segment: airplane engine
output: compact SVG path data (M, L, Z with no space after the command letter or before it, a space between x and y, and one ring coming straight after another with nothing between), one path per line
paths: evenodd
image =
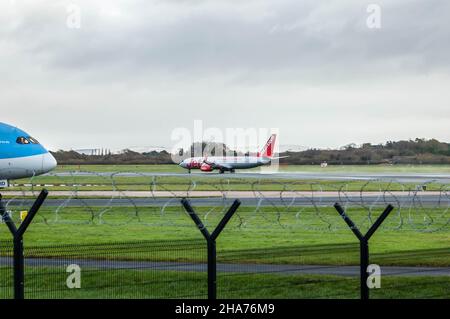
M200 168L201 170L202 171L207 172L211 172L213 170L211 166L211 165L204 163L203 163Z

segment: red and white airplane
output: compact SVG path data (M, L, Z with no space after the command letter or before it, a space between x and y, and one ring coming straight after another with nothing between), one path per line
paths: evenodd
M236 169L247 169L266 165L270 165L273 159L275 142L276 142L276 134L273 134L267 142L262 151L257 154L257 156L240 156L216 157L218 156L210 157L194 157L183 160L179 165L184 168L189 170L189 174L192 169L199 169L204 172L210 172L214 170L219 170L221 174L227 171L234 173Z

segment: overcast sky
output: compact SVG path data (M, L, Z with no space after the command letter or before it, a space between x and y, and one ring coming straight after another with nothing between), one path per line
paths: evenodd
M203 120L204 127L231 128L279 128L281 143L323 148L366 142L378 143L393 140L421 137L450 141L450 0L347 1L251 0L204 1L200 0L47 1L31 0L5 0L0 3L0 120L23 128L54 150L105 147L116 149L128 147L172 146L171 135L175 128L193 129L194 120ZM381 17L369 7L373 3L381 7ZM380 28L368 27L368 22L380 22Z

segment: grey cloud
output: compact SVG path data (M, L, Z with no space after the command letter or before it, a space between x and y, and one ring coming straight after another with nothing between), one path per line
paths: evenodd
M350 72L364 76L389 74L394 75L398 72L430 72L437 68L448 68L450 52L448 41L450 34L450 21L445 17L450 8L450 3L443 1L399 1L394 4L389 1L379 1L382 7L382 30L370 30L365 26L367 4L360 1L326 1L319 4L315 1L266 1L259 19L248 18L254 8L261 6L257 1L245 6L240 2L220 2L215 11L215 6L202 1L172 2L164 4L167 14L173 14L175 18L153 22L152 10L162 3L145 1L135 2L130 6L123 2L123 13L135 15L134 19L121 22L121 18L115 23L99 16L98 7L90 8L89 4L82 5L82 27L79 31L65 28L63 6L48 12L44 8L30 17L10 36L27 48L25 52L50 67L90 71L93 67L109 68L122 76L133 75L137 72L165 71L182 74L196 72L200 77L215 72L241 71L250 73L271 72L291 72L298 77L326 79L335 72L343 80L351 77Z
M8 110L1 119L30 129L54 148L123 147L130 145L170 145L170 133L173 128L181 126L191 128L193 119L203 119L206 126L229 127L279 127L285 143L326 147L342 145L351 142L380 142L387 139L423 137L433 137L450 140L450 132L443 124L450 116L449 73L450 39L449 2L441 0L377 1L382 6L382 29L369 31L366 24L368 2L358 0L300 1L291 0L213 1L171 1L125 0L113 2L78 0L82 10L82 28L74 31L66 27L67 5L73 1L44 1L39 6L28 0L13 11L0 4L0 58L7 63L0 63L0 105ZM342 130L342 123L350 123L347 129Z

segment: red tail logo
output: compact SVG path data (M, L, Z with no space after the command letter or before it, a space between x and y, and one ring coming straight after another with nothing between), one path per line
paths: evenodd
M276 134L272 134L272 135L269 139L264 147L260 153L258 153L258 157L261 157L272 158L274 154L275 143L277 135Z

